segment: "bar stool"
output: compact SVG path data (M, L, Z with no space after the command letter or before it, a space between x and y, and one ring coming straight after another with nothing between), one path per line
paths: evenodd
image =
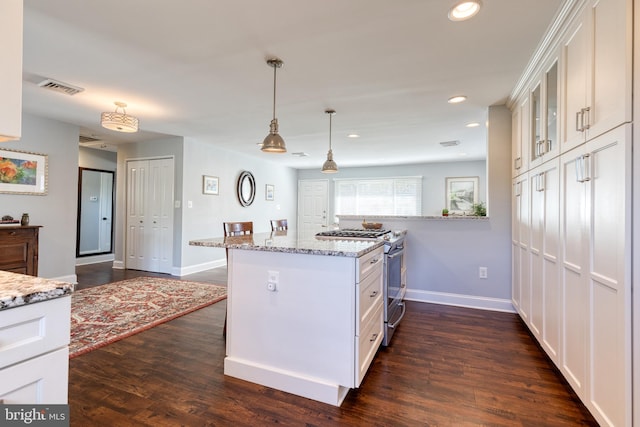
M244 235L249 235L253 234L253 222L223 222L224 228L224 237Z
M272 231L283 231L288 230L288 223L287 219L280 219L276 220L270 220L271 227Z

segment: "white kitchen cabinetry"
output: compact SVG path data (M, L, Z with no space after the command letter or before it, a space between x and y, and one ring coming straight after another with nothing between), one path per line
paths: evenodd
M561 187L562 285L563 289L561 370L576 392L601 424L618 426L631 425L631 336L630 275L631 267L626 255L630 250L630 244L624 237L630 235L630 145L631 125L618 127L561 156Z
M515 307L518 311L525 322L528 322L531 304L530 277L529 242L530 233L529 224L529 199L528 172L514 179L513 190L513 196L512 247L513 267L512 290L512 300Z
M382 281L384 255L381 247L358 258L343 256L332 256L236 249L229 248L229 264L227 354L224 371L228 375L330 404L339 406L350 389L359 386L383 339L383 304ZM277 277L275 290L268 289L267 283L270 277Z
M631 121L631 104L632 16L632 0L589 0L584 10L569 32L563 46L564 80L563 125L562 152L567 151L623 123Z
M561 290L559 282L559 162L557 158L534 169L529 173L530 209L530 247L531 295L531 309L530 324L531 330L552 359L557 361L560 339L560 318Z
M545 68L539 80L537 80L533 89L530 93L530 132L527 141L527 148L529 152L529 167L533 168L559 154L559 121L557 115L558 111L559 91L558 59L555 55Z
M2 102L0 102L0 142L19 139L21 135L22 93L22 62L23 40L23 0L3 0L0 4L0 52L2 52L2 66L0 66L0 93L2 93Z
M529 138L529 98L527 97L516 106L512 114L512 177L515 177L528 170L528 150L527 146Z
M6 404L66 404L68 400L68 348L70 337L70 315L71 297L63 297L29 304L0 311L0 386L0 399Z

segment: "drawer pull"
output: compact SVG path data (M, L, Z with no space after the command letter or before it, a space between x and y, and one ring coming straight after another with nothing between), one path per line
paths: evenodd
M13 236L17 234L15 231L13 231L8 234L12 236Z
M378 293L377 289L376 291L374 291L370 294L370 298L371 298L375 297Z
M370 264L374 264L378 262L381 259L377 258L373 258L370 262Z
M378 333L374 333L372 336L372 339L371 337L370 342L374 342L377 339Z

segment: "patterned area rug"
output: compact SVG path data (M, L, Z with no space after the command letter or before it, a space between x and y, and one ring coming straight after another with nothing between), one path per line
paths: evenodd
M113 342L143 331L178 317L225 299L227 295L225 287L216 285L151 277L140 277L77 291L72 294L70 359Z

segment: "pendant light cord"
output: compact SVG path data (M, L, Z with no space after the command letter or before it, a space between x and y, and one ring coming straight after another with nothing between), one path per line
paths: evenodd
M332 148L332 115L334 114L330 113L329 112L330 122L330 132L329 137L330 147L330 151Z
M275 111L276 107L276 78L277 66L274 66L274 75L273 94L273 117L274 121L276 117Z

